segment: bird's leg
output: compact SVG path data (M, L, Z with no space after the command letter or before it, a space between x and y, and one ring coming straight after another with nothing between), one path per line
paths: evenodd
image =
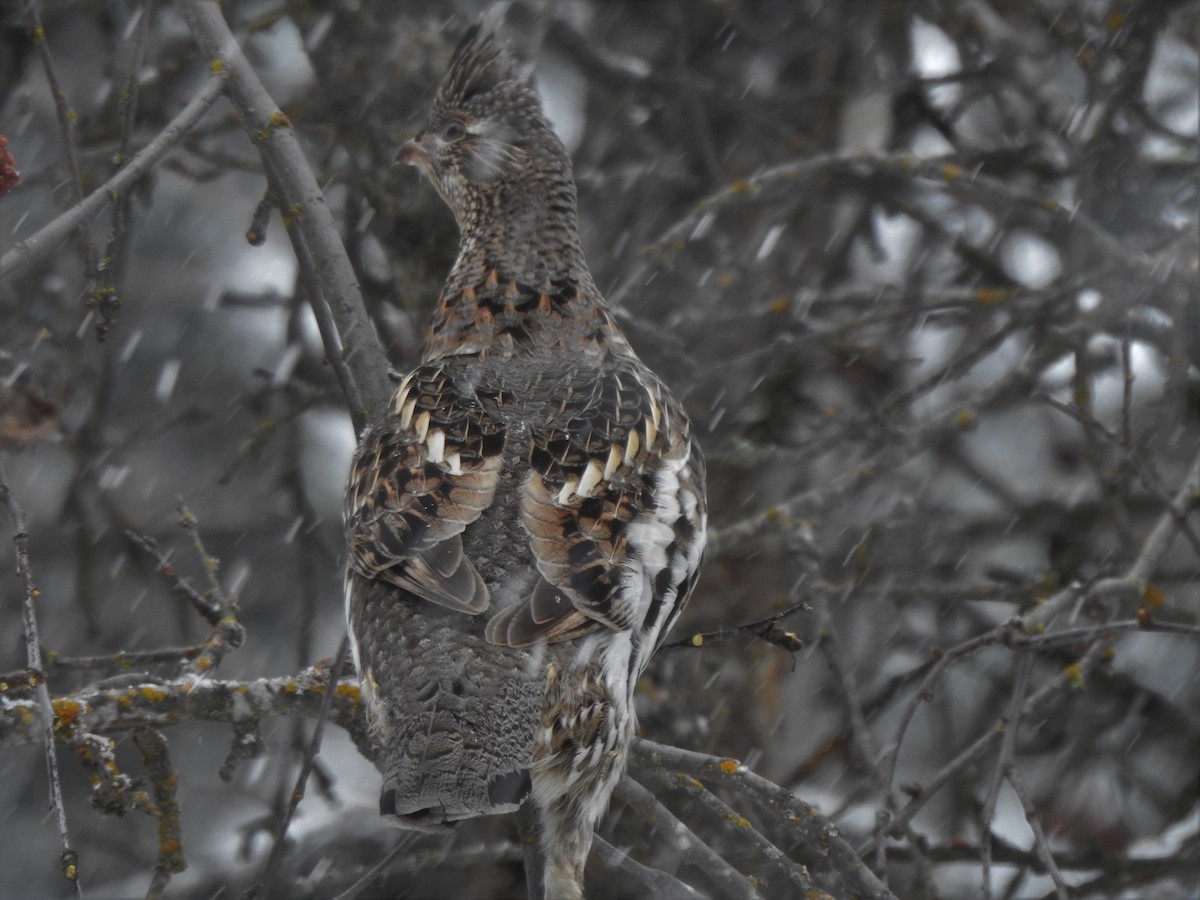
M584 870L593 836L594 821L584 821L586 817L576 798L566 794L556 799L540 810L541 838L540 842L544 856L544 900L584 900L583 888Z
M539 839L538 810L534 802L525 802L515 815L519 841L523 851L528 900L546 900L543 883L544 879L545 859Z

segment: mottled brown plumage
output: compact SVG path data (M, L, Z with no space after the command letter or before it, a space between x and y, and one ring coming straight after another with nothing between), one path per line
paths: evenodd
M386 412L364 435L348 482L346 512L348 546L347 613L371 725L383 753L381 811L405 827L439 829L463 818L516 809L531 793L540 817L547 897L579 897L592 832L623 769L634 726L633 685L681 609L694 581L704 544L703 462L682 407L630 349L596 289L581 253L569 156L543 115L540 100L486 25L475 25L456 49L424 130L401 150L400 159L420 168L453 210L461 230L461 251L438 301L422 363L398 387Z

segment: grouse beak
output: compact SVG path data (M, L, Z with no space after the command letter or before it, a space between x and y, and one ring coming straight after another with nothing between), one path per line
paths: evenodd
M429 152L423 144L424 135L417 138L408 140L404 143L394 160L392 164L423 165L429 161Z

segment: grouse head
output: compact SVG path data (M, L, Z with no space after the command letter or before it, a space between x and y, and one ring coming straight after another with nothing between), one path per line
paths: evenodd
M481 19L466 32L451 58L447 72L434 99L427 123L401 150L396 160L419 168L451 208L464 235L499 216L561 212L565 204L574 213L574 191L569 156L545 116L539 96L516 60L498 42L493 24Z

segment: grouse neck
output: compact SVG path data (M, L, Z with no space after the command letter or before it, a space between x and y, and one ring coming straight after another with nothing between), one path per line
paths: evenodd
M566 352L578 358L601 360L612 355L624 356L633 354L599 294L584 261L572 208L528 219L508 215L491 218L484 227L465 229L457 258L441 294L431 324L425 359L468 354L506 358L529 353Z
M500 193L475 207L470 219L460 222L461 235L459 256L455 268L463 266L473 270L481 257L501 272L501 276L535 286L545 282L574 281L591 283L578 232L575 189L570 179L532 179L508 185Z

